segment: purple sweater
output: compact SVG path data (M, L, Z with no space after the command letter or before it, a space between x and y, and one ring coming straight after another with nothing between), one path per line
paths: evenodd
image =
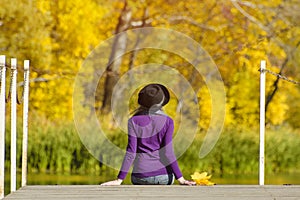
M140 115L134 116L128 120L128 143L126 152L118 177L120 179L125 179L126 176L131 166L133 165L133 169L132 174L135 176L140 178L154 176L172 173L174 174L176 179L177 179L183 176L179 168L176 157L173 150L172 141L172 137L174 129L174 124L172 119L166 115L158 114L152 115Z

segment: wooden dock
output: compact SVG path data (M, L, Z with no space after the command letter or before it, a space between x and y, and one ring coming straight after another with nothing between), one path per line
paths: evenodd
M178 185L166 186L135 186L131 185L111 186L89 185L52 185L42 186L26 186L8 195L3 199L8 200L56 200L65 200L69 199L71 200L112 199L110 200L119 199L127 199L125 200L136 199L140 200L149 199L158 199L163 200L167 199L178 200L188 199L219 200L279 200L300 200L300 186L290 185L292 186L267 186L245 185L227 185L205 186L182 186Z

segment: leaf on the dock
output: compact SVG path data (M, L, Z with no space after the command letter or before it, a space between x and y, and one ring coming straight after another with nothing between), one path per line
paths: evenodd
M215 185L215 183L214 183L209 180L211 177L212 176L207 174L209 173L205 172L200 173L198 172L193 172L195 173L191 175L192 180L196 182L197 185L203 185L208 186Z

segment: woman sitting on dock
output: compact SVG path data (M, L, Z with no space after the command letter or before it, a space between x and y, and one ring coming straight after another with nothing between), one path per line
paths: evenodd
M121 185L132 165L133 167L131 178L132 183L136 185L170 185L174 183L174 179L177 179L181 185L195 185L196 182L185 180L179 167L174 152L172 144L172 138L174 130L174 121L162 111L162 107L168 103L170 98L170 94L166 87L160 84L148 84L138 93L138 102L140 106L128 121L128 143L126 153L120 170L117 179L112 181L107 182L100 184L105 186L112 185Z

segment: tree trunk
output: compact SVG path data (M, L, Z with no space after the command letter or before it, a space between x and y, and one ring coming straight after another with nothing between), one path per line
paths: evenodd
M106 78L104 88L104 95L102 103L101 111L104 113L108 113L111 109L111 101L113 89L119 78L119 68L122 62L122 56L125 52L127 44L127 35L125 34L119 34L121 35L116 35L114 41L111 52L108 65L106 69ZM126 0L125 0L123 9L119 18L115 33L118 34L122 32L127 30L129 28L131 19L131 13L132 15L130 8L129 8ZM116 57L120 56L120 58Z
M267 95L265 107L265 112L267 112L269 105L274 97L276 93L278 90L279 86L278 86L280 78L280 77L277 76L276 79L273 84L273 90L268 93ZM300 45L300 40L296 45L294 49L286 54L291 55L286 57L288 58L286 58L281 66L279 74L281 75L284 69L288 63L289 61L289 57L293 54Z
M265 112L267 112L269 104L270 104L273 98L278 90L278 87L280 86L278 86L280 78L278 77L276 77L276 79L273 84L273 90L268 93L266 100L265 108ZM281 66L279 74L281 75L283 71L283 70L287 64L288 60L288 58L286 58L284 62Z

